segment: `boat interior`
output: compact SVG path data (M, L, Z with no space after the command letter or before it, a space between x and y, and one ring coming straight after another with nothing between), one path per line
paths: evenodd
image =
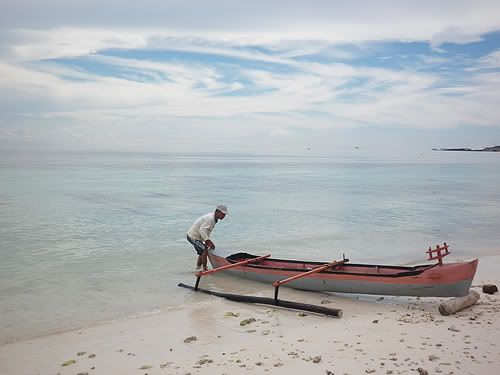
M417 275L428 269L436 266L437 264L410 266L397 266L387 265L365 264L359 264L349 263L347 259L346 262L332 266L332 267L322 271L320 273L341 274L351 274L396 277ZM286 271L306 272L330 262L320 262L293 260L267 258L253 263L242 266L251 269L259 268ZM258 256L242 252L226 256L226 260L231 263L235 263L249 259L257 258Z

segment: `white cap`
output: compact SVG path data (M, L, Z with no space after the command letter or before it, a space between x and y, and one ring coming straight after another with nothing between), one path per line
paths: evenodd
M224 205L217 205L216 209L223 213L223 214L227 214L227 207Z

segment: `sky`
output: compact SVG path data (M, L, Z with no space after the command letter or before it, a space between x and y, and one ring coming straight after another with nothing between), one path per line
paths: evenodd
M320 155L355 149L427 151L434 147L467 147L480 148L500 144L500 1L251 1L171 1L89 0L78 2L63 0L0 0L0 148L25 150L56 149L189 152L307 153Z

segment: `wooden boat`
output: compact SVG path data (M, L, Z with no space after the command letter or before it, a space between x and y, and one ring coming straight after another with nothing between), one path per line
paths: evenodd
M282 283L286 283L291 287L302 290L367 294L430 297L454 297L467 295L476 271L478 263L477 259L467 262L443 263L442 258L449 254L448 247L445 242L443 247L437 246L435 250L430 248L427 252L429 256L428 260L438 260L437 263L414 266L402 266L359 264L348 263L347 259L331 263L281 259L275 259L268 256L260 257L245 253L236 253L226 257L214 252L209 252L209 259L214 269L224 266L228 268L225 272L252 280L271 283L276 287L275 298L277 298L277 289Z

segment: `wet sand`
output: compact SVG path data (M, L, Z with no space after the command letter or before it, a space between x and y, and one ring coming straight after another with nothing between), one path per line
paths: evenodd
M0 374L89 374L287 374L303 373L318 374L497 374L500 367L500 294L488 295L481 292L481 284L488 283L499 285L500 256L481 257L473 288L481 293L481 298L476 305L450 316L441 316L438 311L439 298L421 298L366 296L351 296L304 292L283 288L280 294L282 298L341 308L344 314L342 318L334 318L263 306L235 303L211 296L197 296L195 302L189 306L152 316L121 321L0 345Z

